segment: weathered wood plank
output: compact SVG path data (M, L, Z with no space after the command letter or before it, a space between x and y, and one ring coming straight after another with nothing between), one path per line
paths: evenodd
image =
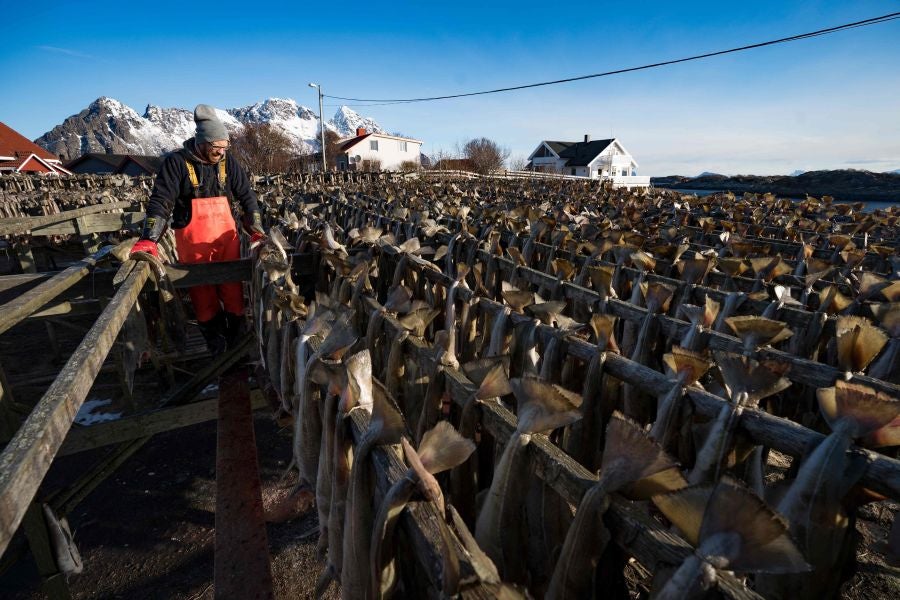
M131 207L133 202L127 201L104 204L98 204L61 212L56 214L30 217L21 217L0 219L0 235L6 235L15 234L46 227L56 224L71 221L78 217L100 213L111 210L124 209ZM45 232L40 235L47 235ZM73 233L75 233L73 225Z
M80 226L74 219L45 226L36 227L31 230L31 234L35 236L68 235L89 235L93 233L101 233L117 231L124 229L129 230L136 230L142 225L144 218L144 212L123 212L92 215L84 217Z
M66 435L120 329L132 307L149 274L149 267L142 262L131 274L66 364L55 381L41 399L0 456L0 554L5 549L20 523L23 515L54 458Z
M273 583L266 528L263 511L256 444L250 401L247 369L239 369L222 377L220 384L222 389L218 401L218 414L216 460L215 548L214 563L214 597L218 599L250 598L257 599L274 598Z
M179 406L155 410L144 414L126 417L114 421L102 422L86 427L72 428L56 456L63 456L160 433L216 419L218 413L217 396L210 399ZM257 410L269 406L260 390L251 390L251 410Z

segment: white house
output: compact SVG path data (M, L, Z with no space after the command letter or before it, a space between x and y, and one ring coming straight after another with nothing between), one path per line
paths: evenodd
M385 134L375 133L368 133L364 128L357 128L355 137L344 141L340 144L336 161L338 170L398 170L402 163L412 161L420 165L420 152L422 141Z
M650 178L637 175L638 164L631 155L617 139L591 140L589 135L585 135L583 142L542 141L529 157L528 169L533 171L555 173L571 176L609 180L617 187L648 187Z

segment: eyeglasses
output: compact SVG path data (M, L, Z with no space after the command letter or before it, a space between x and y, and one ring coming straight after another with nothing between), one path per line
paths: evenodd
M209 147L211 150L215 150L226 151L228 150L230 146L229 145L221 146L210 144Z

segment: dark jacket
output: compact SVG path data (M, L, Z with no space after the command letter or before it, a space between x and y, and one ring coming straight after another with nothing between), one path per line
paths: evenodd
M171 216L171 226L176 229L185 227L191 220L191 200L196 196L185 163L188 159L194 166L200 186L199 197L226 196L231 203L239 202L245 215L260 211L255 192L251 189L248 177L245 171L231 154L226 153L226 190L220 189L218 174L219 164L208 164L200 160L194 153L194 138L184 141L183 148L166 155L155 181L154 187L148 202L146 213L148 217L157 217L167 221Z

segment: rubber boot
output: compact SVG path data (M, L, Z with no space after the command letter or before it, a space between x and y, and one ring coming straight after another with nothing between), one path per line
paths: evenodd
M226 333L227 322L223 312L219 312L211 320L203 322L198 322L198 325L207 345L212 357L216 357L227 350L228 344Z
M225 336L227 348L231 349L238 343L243 335L246 331L246 319L243 315L239 315L226 311L219 314L224 316L225 328Z

